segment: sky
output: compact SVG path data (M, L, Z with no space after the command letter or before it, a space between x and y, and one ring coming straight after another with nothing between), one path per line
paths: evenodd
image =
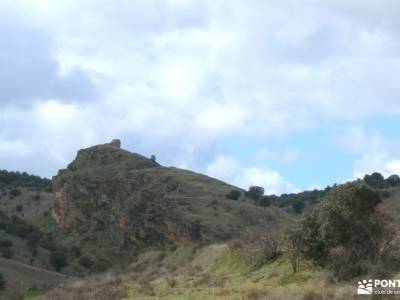
M277 194L324 187L354 179L375 171L388 175L400 172L400 40L400 2L396 0L306 0L302 1L234 0L78 0L0 0L0 169L23 171L50 178L74 158L78 149L120 138L124 149L148 156L154 154L162 165L180 167L207 174L243 188L253 185L263 186L267 194Z

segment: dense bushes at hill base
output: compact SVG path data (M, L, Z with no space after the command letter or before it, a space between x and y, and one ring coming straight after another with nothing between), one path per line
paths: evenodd
M289 237L294 255L299 254L321 266L330 269L337 279L344 280L379 269L394 270L400 268L400 259L395 231L390 219L381 209L377 207L381 200L378 192L372 190L361 181L357 181L336 187L329 192L316 210L304 216L300 222L290 230Z

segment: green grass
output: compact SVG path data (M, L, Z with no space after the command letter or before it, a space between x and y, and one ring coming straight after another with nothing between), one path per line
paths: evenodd
M24 294L23 298L24 300L29 299L34 299L36 297L46 294L46 291L38 290L29 290Z
M208 271L204 271L208 267L201 268L203 271L188 275L181 274L173 277L175 285L168 285L168 281L173 278L155 280L144 285L138 284L134 284L130 285L130 299L141 300L153 300L157 299L170 300L182 300L186 299L199 300L218 299L231 300L256 299L254 295L284 295L288 293L291 295L310 293L318 293L323 290L321 278L321 271L308 262L303 262L299 272L293 273L289 259L283 256L272 262L268 263L255 271L251 266L251 262L240 249L233 247L227 247L214 264ZM279 297L275 299L288 299ZM203 260L196 260L199 263Z

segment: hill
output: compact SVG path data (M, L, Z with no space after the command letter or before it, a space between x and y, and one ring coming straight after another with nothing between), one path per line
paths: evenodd
M225 196L233 189L239 189L216 179L189 171L176 168L164 167L152 160L119 148L119 142L86 148L79 151L74 161L65 169L61 170L53 179L54 202L53 213L62 228L68 233L66 240L69 244L80 245L82 256L87 258L88 264L92 270L101 270L127 257L134 257L150 246L160 249L174 248L183 244L206 244L225 241L240 237L244 231L260 232L266 229L272 230L287 219L287 215L277 208L262 209L246 201L246 197L242 195L242 202L229 199Z
M48 289L67 281L67 277L85 277L84 280L67 283L49 293L42 299L80 299L82 294L89 299L186 299L188 295L195 299L264 299L270 291L276 299L287 299L285 292L292 298L331 299L353 294L350 286L339 283L332 288L328 284L329 273L309 260L302 261L300 271L293 273L291 265L293 259L286 229L302 217L303 213L312 212L324 202L331 190L337 190L337 185L325 189L257 198L251 193L216 179L190 171L161 165L153 159L123 150L119 139L109 143L79 150L74 160L50 180L23 173L0 171L0 252L4 258L0 262L0 270L9 286L18 285L23 290L30 288ZM375 173L363 180L384 199L379 206L390 213L399 225L400 180L395 175L385 179Z

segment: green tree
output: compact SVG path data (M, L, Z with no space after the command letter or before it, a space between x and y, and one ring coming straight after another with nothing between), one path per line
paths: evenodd
M365 175L364 178L364 182L371 187L376 188L383 188L385 185L385 181L383 175L377 172L375 172L370 175Z
M238 200L240 198L241 194L242 193L238 190L232 189L234 190L231 190L227 195L226 193L226 198L233 200Z
M4 290L6 286L6 282L2 273L0 273L0 290Z
M298 213L298 214L302 212L305 207L305 205L304 201L299 200L295 200L292 204L292 208L294 212Z
M267 196L263 196L259 199L258 204L261 206L265 209L267 207L271 205L271 201L269 197Z
M264 188L259 186L250 186L248 191L246 192L246 196L253 200L256 204L260 198L264 195Z
M303 217L299 225L297 234L293 235L296 240L297 249L307 258L314 260L317 264L329 268L340 279L346 279L368 272L368 265L378 263L382 254L381 250L393 237L386 221L380 214L376 207L381 201L379 193L372 190L363 183L359 181L332 188L315 211Z
M390 187L399 186L400 184L400 177L397 175L392 175L388 177L385 181L386 185Z

